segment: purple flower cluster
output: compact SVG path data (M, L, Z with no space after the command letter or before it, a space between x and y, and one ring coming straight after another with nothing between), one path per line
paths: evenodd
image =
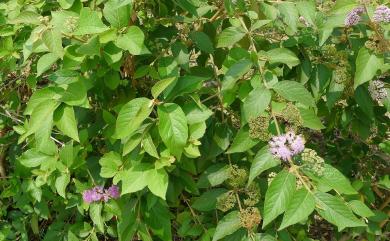
M272 137L272 138L269 142L270 150L272 154L273 155L277 158L279 158L285 161L302 152L305 148L305 142L304 138L300 135L294 135L296 134L292 132L288 132L285 134L281 135Z
M118 186L114 185L113 185L108 188L104 190L103 186L96 186L91 189L85 190L83 193L83 198L84 202L89 203L101 201L107 202L111 198L115 199L119 198L120 194L120 192Z
M390 23L390 8L384 5L381 5L376 8L376 9L373 16L373 21L378 23L382 22L386 23Z
M359 6L350 11L347 15L344 22L345 26L348 27L356 25L361 19L361 14L364 13L365 10L364 9L362 6Z

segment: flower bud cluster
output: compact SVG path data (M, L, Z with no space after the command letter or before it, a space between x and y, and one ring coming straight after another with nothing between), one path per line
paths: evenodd
M65 27L71 32L72 32L76 29L78 20L78 17L70 16L72 17L67 18L65 22Z
M346 27L350 27L355 25L358 24L361 19L361 15L365 12L364 8L361 6L359 6L350 11L347 15L345 19L344 24Z
M260 200L261 195L260 194L260 188L257 183L253 183L250 185L244 190L247 197L244 200L244 204L247 206L255 206Z
M265 141L269 140L271 136L268 130L269 124L269 117L259 116L250 120L249 121L249 136L254 139L259 139L263 141Z
M254 207L249 207L245 209L240 211L240 213L239 218L240 216L240 222L242 227L247 229L250 230L260 224L261 220L261 216L259 211L258 208Z
M230 172L229 177L226 181L226 184L234 188L237 188L245 186L246 183L248 178L248 173L246 169L242 168L240 168L236 165L232 165L230 168Z
M373 15L373 21L379 23L383 22L384 23L390 23L390 8L384 5L381 5L377 7Z
M302 126L303 121L299 110L293 103L289 102L288 102L286 106L283 110L282 113L278 114L278 118L279 117L285 120L288 124L288 129L296 131L297 129L298 131L298 127Z
M307 149L306 147L301 156L303 165L302 166L303 168L308 170L314 173L318 176L322 176L324 171L324 163L325 165L324 159L317 155L316 151L308 148Z
M276 176L278 174L275 172L270 172L268 175L267 179L268 187Z
M371 81L370 86L369 84L368 90L372 99L380 103L387 98L387 90L385 89L384 82L378 79L378 80Z
M233 191L230 191L220 195L217 199L217 203L216 205L217 209L218 209L223 212L226 212L230 210L235 207L236 201L236 199Z
M83 198L84 202L89 203L97 202L102 201L106 202L110 199L116 199L120 197L120 194L119 187L115 185L112 185L112 186L106 189L103 188L103 186L96 186L83 192Z

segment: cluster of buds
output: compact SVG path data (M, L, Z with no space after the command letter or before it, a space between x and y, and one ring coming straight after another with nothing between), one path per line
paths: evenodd
M253 183L247 187L244 191L247 197L246 197L243 201L246 206L255 206L260 200L261 195L260 192L260 188L257 183Z
M114 185L112 185L112 186L106 189L103 188L103 186L96 186L83 192L83 198L84 202L89 203L98 202L102 201L106 202L110 199L116 199L120 197L120 192L118 186Z
M316 151L308 148L306 148L303 152L301 156L302 158L302 163L303 163L302 167L312 172L318 176L322 176L324 171L324 163L325 165L324 159L317 155Z
M72 32L76 29L78 21L78 17L70 16L72 17L67 18L65 22L65 27L71 32Z
M275 172L271 172L268 174L267 181L268 187L272 182L275 177L276 177L277 173Z
M304 150L305 146L305 142L304 138L300 135L295 135L295 133L291 132L286 132L288 133L277 136L272 137L272 138L269 142L270 150L273 156L282 160L286 161L296 155L300 153Z
M38 19L42 24L47 25L49 23L50 19L48 16L39 16Z
M243 186L246 184L248 176L248 173L246 169L240 168L236 165L232 165L230 168L230 172L229 177L226 181L226 184L234 188L238 188Z
M390 23L390 8L384 5L381 5L377 7L373 15L373 21L379 23L383 22L384 23Z
M236 198L233 191L229 191L219 196L218 195L216 207L221 211L224 212L226 212L230 210L235 207L236 202Z
M355 25L358 24L361 19L361 15L365 12L364 7L360 6L359 6L350 11L347 15L345 19L344 24L346 27L350 27Z
M270 139L270 134L268 130L269 124L269 117L259 116L257 117L252 119L248 121L249 127L249 136L254 139L259 139L263 141L266 141Z
M240 216L240 222L242 227L247 229L250 230L260 224L261 220L261 216L259 211L258 208L254 207L249 207L245 209L240 211L240 213L239 218Z
M288 102L286 106L283 110L282 113L278 114L278 118L279 117L285 120L288 124L288 129L291 130L297 131L298 129L298 127L302 126L303 121L299 110L293 103L289 102Z
M306 27L310 27L310 23L302 16L301 15L298 19L300 23L301 23Z
M384 82L380 80L374 80L373 82L372 80L368 88L370 94L372 99L380 103L385 99L387 98L387 90L385 89Z

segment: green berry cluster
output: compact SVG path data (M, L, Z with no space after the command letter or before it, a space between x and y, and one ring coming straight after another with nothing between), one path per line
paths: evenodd
M248 208L241 210L240 213L239 218L240 216L240 222L242 227L247 229L250 230L260 224L261 220L261 216L259 211L258 208L254 207L248 207Z
M244 200L244 204L247 206L254 206L259 202L261 197L260 192L260 188L257 183L253 183L247 187L244 191L247 197Z
M301 155L303 165L302 166L303 168L308 170L312 172L318 176L322 176L324 171L324 163L325 165L324 159L317 155L316 151L308 148L305 148Z
M287 129L291 130L295 132L296 132L299 127L302 126L303 122L299 109L292 103L290 102L288 102L286 106L281 113L280 112L277 116L285 121L287 125Z
M235 195L233 191L230 191L220 195L217 199L217 203L216 205L217 209L218 209L223 212L226 212L230 210L235 207L236 203L236 200Z
M255 139L259 139L263 141L268 141L271 137L271 135L268 130L269 124L269 117L261 116L259 116L250 120L249 121L249 134L251 138Z
M226 184L231 187L236 189L241 187L245 186L246 183L248 178L248 172L246 169L242 168L240 168L236 165L232 165L230 168L230 173L229 177L226 181Z

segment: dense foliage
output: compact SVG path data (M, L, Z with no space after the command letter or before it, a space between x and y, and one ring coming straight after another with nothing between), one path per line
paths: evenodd
M390 111L389 85L390 81L390 7L387 0L287 1L236 0L3 0L0 6L0 240L92 240L163 240L239 241L270 240L388 240L389 231Z

